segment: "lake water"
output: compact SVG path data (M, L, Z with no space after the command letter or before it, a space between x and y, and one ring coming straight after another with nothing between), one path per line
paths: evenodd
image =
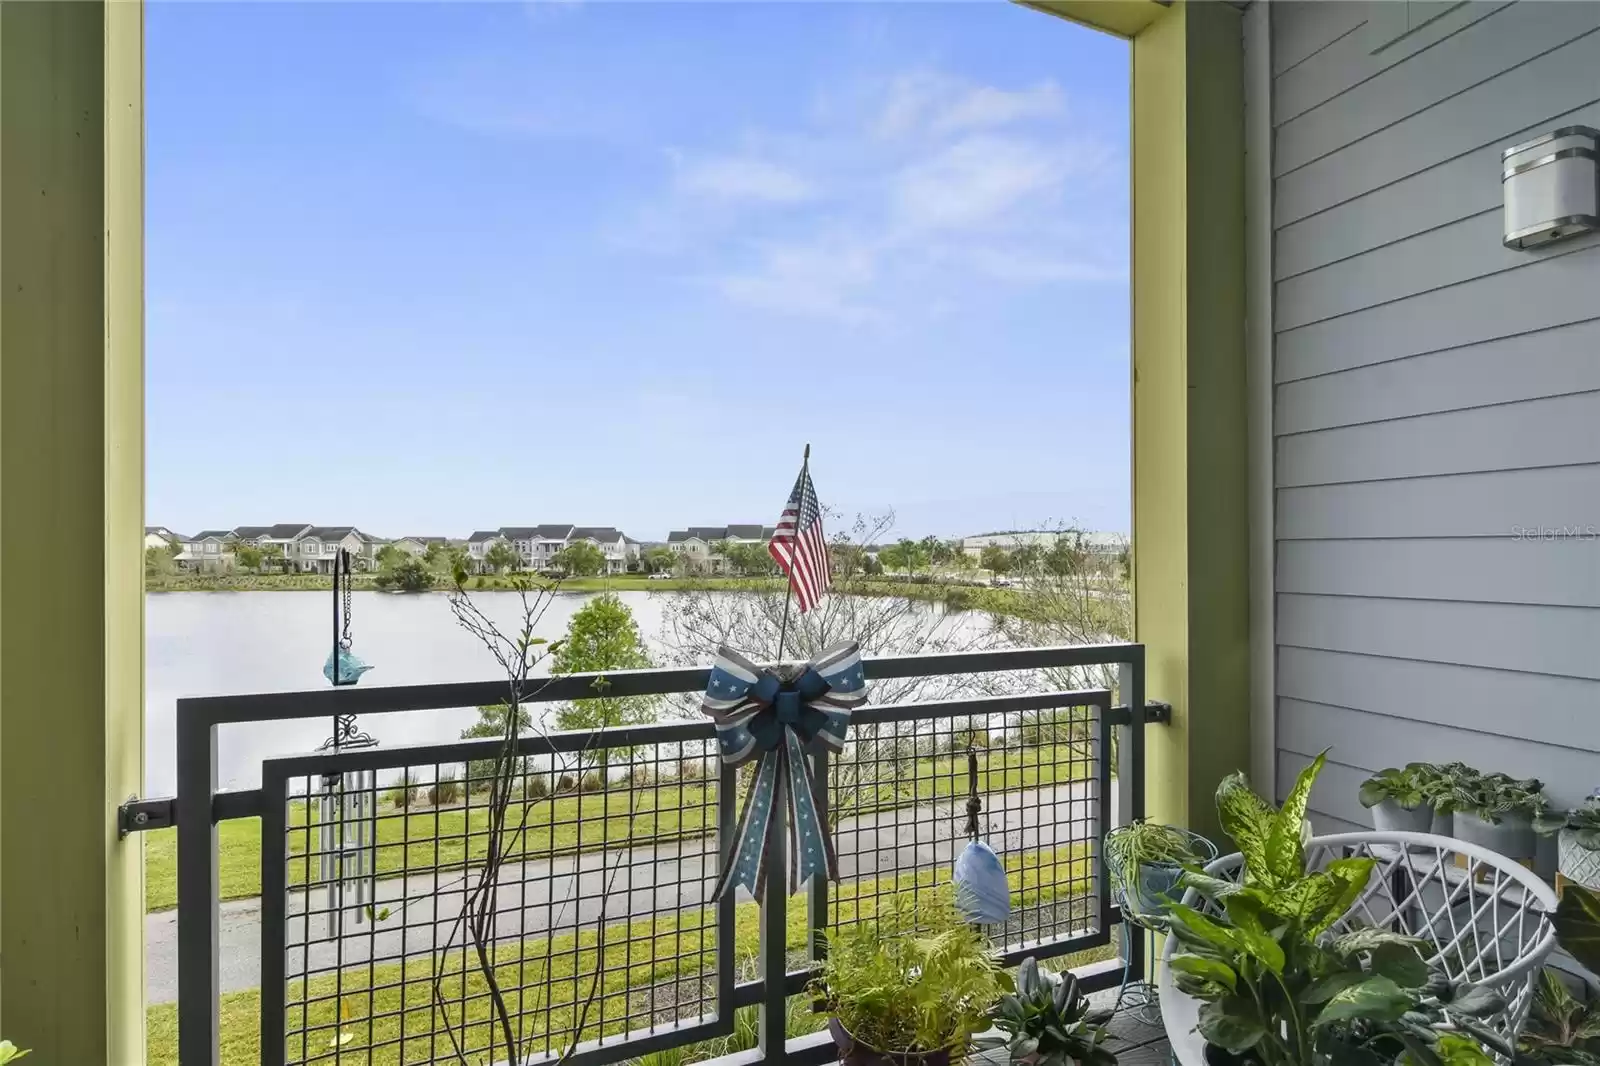
M330 596L311 592L152 593L146 599L146 795L174 794L175 788L175 701L182 697L263 692L287 692L328 688L322 671L331 643ZM355 592L352 607L354 650L373 668L361 681L362 687L502 680L498 667L484 647L456 624L443 594L401 595ZM330 721L320 720L223 726L218 735L219 784L228 789L258 786L262 757L315 750L330 733ZM473 708L362 716L361 726L387 744L411 744L452 740L477 717ZM618 594L631 609L647 643L656 643L669 593L626 591ZM572 615L594 592L559 594L544 615L538 635L553 639L563 634ZM519 624L519 599L511 593L478 593L473 599L504 631L515 632Z

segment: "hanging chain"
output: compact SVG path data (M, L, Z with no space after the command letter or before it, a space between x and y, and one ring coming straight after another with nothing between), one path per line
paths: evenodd
M351 630L352 621L351 616L352 599L350 559L348 551L341 548L335 564L343 569L343 591L342 604L343 626L341 645L346 651L352 647L353 640Z

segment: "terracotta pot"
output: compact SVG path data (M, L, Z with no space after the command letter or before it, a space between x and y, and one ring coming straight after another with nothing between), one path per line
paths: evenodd
M1392 798L1386 798L1371 809L1374 828L1380 832L1411 832L1426 833L1431 831L1434 820L1434 813L1431 805L1424 803L1409 811Z
M835 1016L828 1019L828 1028L839 1052L840 1061L847 1066L950 1066L950 1048L922 1053L887 1052L856 1041Z
M1455 837L1522 863L1532 862L1536 855L1537 843L1530 816L1510 814L1503 815L1499 823L1490 822L1469 811L1457 811L1454 817Z

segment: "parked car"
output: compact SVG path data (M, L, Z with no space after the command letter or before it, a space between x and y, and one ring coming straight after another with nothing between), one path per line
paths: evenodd
M671 573L664 571L658 571L648 575L648 580L664 580L669 579L673 576Z

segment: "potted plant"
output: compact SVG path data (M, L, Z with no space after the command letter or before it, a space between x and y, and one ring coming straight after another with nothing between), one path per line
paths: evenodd
M1456 838L1475 844L1525 864L1532 863L1536 855L1537 843L1532 819L1546 808L1541 782L1536 779L1515 779L1502 773L1491 773L1458 779L1454 800L1454 829Z
M1079 990L1076 977L1071 972L1055 973L1040 968L1035 958L1025 958L1018 970L1015 992L1004 995L991 1013L995 1028L1005 1036L1010 1062L1032 1066L1115 1066L1117 1057L1102 1045L1105 1034L1102 1025L1110 1018L1112 1011L1090 1012L1087 997Z
M1141 819L1111 830L1104 838L1105 862L1123 893L1126 906L1136 915L1158 916L1164 912L1185 866L1203 863L1216 857L1216 848L1211 842L1187 830Z
M830 1015L828 1026L845 1066L948 1066L952 1057L964 1054L974 1034L989 1027L989 1011L1011 984L1009 977L999 968L979 930L961 920L947 892L895 895L877 914L827 932L828 950L820 975L809 986L819 1009Z
M1434 809L1423 789L1423 764L1412 763L1402 769L1386 768L1370 776L1360 787L1359 798L1362 805L1371 810L1374 828L1379 831L1430 832L1434 821Z
M1433 811L1433 821L1428 831L1436 835L1447 837L1454 837L1454 811L1458 785L1462 780L1476 778L1478 772L1463 763L1454 762L1442 765L1427 763L1410 764L1414 769L1419 787L1425 800Z
M1418 1066L1489 1062L1475 1039L1438 1030L1445 1010L1454 1024L1504 1008L1504 1000L1491 989L1469 988L1457 995L1445 976L1429 970L1415 939L1381 928L1361 928L1336 937L1328 931L1362 895L1376 863L1370 858L1336 858L1320 871L1305 869L1305 815L1312 785L1325 760L1320 755L1298 778L1281 809L1276 810L1251 791L1241 775L1232 775L1220 785L1216 799L1223 827L1239 845L1245 868L1242 884L1190 872L1180 879L1221 912L1212 916L1178 902L1168 908L1169 929L1182 950L1169 960L1177 989L1201 1001L1198 1029L1207 1043L1206 1057L1215 1066L1241 1061L1264 1066L1320 1066L1329 1062L1390 1061L1403 1054Z
M1527 1018L1518 1040L1519 1061L1526 1059L1555 1066L1600 1066L1600 1013L1595 1010L1592 991L1586 987L1582 998L1575 996L1564 978L1552 967L1545 967L1535 990Z
M1536 813L1533 829L1541 835L1557 835L1558 857L1558 892L1564 891L1564 882L1576 883L1588 888L1600 888L1600 796L1591 796L1579 807L1566 811Z

